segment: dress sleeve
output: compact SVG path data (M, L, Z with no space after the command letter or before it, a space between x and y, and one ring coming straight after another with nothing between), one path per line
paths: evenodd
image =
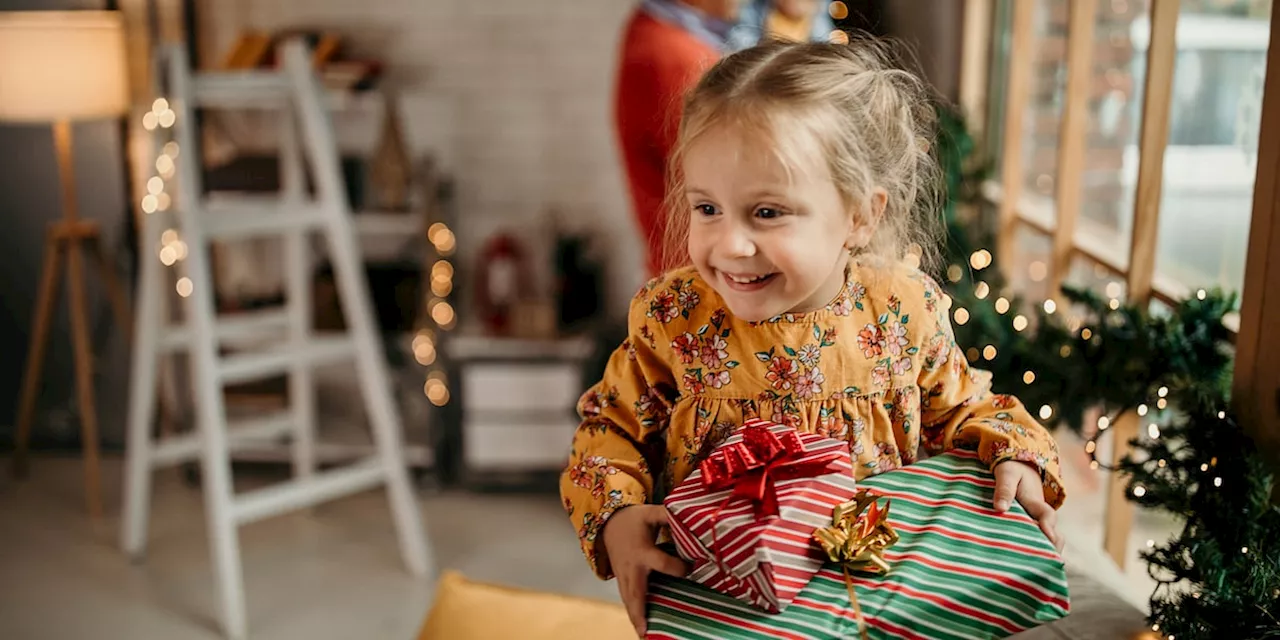
M665 444L661 436L667 425L676 389L669 365L659 354L657 338L646 321L648 303L642 291L631 303L628 337L609 358L603 378L581 396L577 409L582 421L574 436L568 466L561 477L560 487L563 504L578 535L584 554L595 573L602 579L612 578L612 570L599 535L609 517L622 507L644 503L653 495L654 477L650 461L659 459Z
M1015 460L1031 465L1040 472L1046 501L1057 510L1066 497L1061 481L1058 447L1050 433L1032 417L1021 401L1012 396L991 393L991 373L970 366L954 335L940 289L935 282L926 277L925 286L926 314L923 357L919 378L922 401L922 436L926 450L933 455L952 448L976 449L982 461L993 469L1000 463Z

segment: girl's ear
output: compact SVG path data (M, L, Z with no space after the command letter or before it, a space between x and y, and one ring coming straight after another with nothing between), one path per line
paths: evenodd
M871 193L863 207L851 212L849 232L845 242L846 249L852 250L864 247L869 243L885 211L887 204L887 190L877 187Z

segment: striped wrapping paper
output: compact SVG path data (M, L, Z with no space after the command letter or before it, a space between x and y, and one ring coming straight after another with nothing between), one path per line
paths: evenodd
M945 640L1002 638L1064 617L1069 612L1069 597L1063 561L1037 526L1016 504L1007 515L991 510L994 482L989 470L971 453L957 451L861 481L860 486L892 500L889 517L901 540L884 554L893 569L887 576L853 578L856 591L872 639ZM827 563L780 614L770 614L688 580L655 576L649 590L648 640L712 640L751 639L820 640L857 637L858 629L840 567Z
M822 566L826 557L810 538L814 529L829 523L833 507L853 497L856 487L848 443L818 435L798 433L804 452L800 462L836 455L831 471L820 476L777 481L778 517L756 518L753 502L743 496L731 496L733 490L710 491L702 485L702 470L696 469L663 501L671 516L671 533L679 555L693 564L690 579L769 612L783 611ZM742 428L762 426L777 434L795 431L788 427L758 420L748 420ZM726 447L742 441L741 429L719 446ZM715 537L725 552L723 563L715 561Z

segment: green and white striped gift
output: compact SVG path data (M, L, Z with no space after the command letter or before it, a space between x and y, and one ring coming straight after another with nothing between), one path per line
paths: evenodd
M1063 561L1037 526L1016 503L1009 513L999 514L992 509L994 477L973 453L956 451L860 481L859 486L891 500L889 520L901 539L884 554L893 570L886 576L853 576L857 596L872 639L951 640L1001 638L1065 617L1069 610L1069 597ZM858 637L859 631L841 569L828 563L781 614L770 614L690 581L655 575L649 589L648 640L716 640L773 638L789 640L819 640Z

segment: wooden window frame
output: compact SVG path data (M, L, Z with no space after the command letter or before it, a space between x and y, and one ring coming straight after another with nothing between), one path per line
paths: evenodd
M1155 271L1163 174L1163 155L1167 146L1180 0L1151 0L1151 32L1143 97L1138 176L1128 254L1105 242L1102 234L1088 232L1088 222L1079 218L1082 191L1081 178L1087 130L1088 89L1097 0L1070 0L1067 42L1067 95L1061 122L1054 212L1042 202L1023 194L1024 117L1030 97L1032 56L1014 55L1007 60L1000 179L983 184L983 197L998 209L997 249L1000 255L1010 256L1018 229L1026 229L1052 240L1049 289L1056 298L1074 259L1080 258L1126 280L1128 301L1141 303L1155 300L1173 306L1194 293L1188 286ZM1241 309L1223 319L1237 346L1233 400L1241 419L1276 462L1280 462L1280 332L1263 330L1280 324L1280 47L1269 46L1254 200ZM966 0L963 51L961 57L961 104L968 114L988 107L980 94L989 86L993 37L994 0ZM1125 565L1134 508L1124 494L1125 483L1112 474L1107 493L1104 547L1119 566ZM1033 45L1036 2L1013 0L1011 26L1012 51L1026 51ZM1113 463L1129 453L1128 441L1137 435L1140 421L1136 415L1125 415L1113 425ZM1280 10L1271 12L1271 44L1280 43ZM970 24L985 20L986 30ZM1007 273L1014 265L1002 264Z

